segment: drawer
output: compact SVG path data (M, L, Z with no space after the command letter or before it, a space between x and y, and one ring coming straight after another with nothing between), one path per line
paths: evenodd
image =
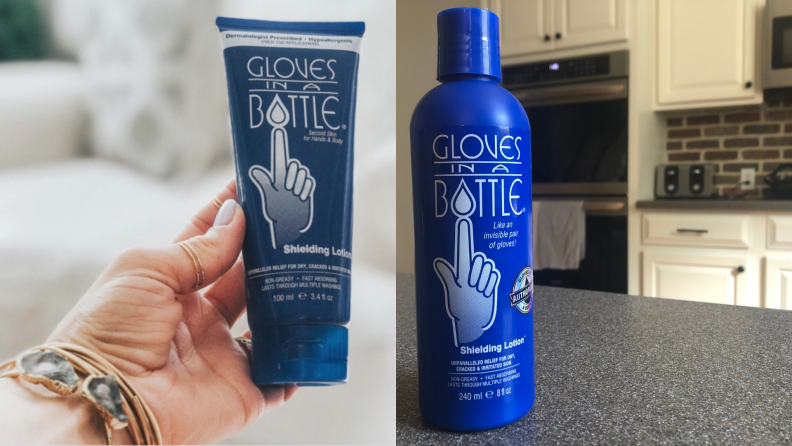
M644 213L642 219L642 240L644 245L663 245L674 246L738 248L747 249L749 245L749 215L720 214L672 213Z
M767 217L767 249L788 250L792 250L792 216L771 215Z

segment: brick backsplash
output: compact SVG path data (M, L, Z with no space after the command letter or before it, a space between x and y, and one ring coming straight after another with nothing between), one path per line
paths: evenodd
M716 167L714 182L720 195L727 193L739 181L741 168L752 167L757 169L756 181L757 189L752 191L733 190L732 195L746 194L746 198L760 198L767 195L767 187L763 180L766 174L776 168L780 162L792 162L792 102L784 103L765 103L757 106L711 109L668 114L666 119L667 131L666 151L669 164L713 163Z

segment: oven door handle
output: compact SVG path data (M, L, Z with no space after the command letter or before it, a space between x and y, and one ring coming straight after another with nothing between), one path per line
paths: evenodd
M558 200L563 201L582 201L582 209L587 216L627 216L627 206L626 199L595 200L587 199L581 199L577 197L534 197L534 202L550 201L554 201Z
M513 95L526 107L553 105L568 103L579 103L627 98L627 78L594 82L589 82L546 87L510 90Z
M626 206L624 202L610 202L588 201L584 201L583 210L587 212L613 212L622 211Z

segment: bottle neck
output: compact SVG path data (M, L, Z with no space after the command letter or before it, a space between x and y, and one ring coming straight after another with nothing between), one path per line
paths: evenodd
M492 76L485 75L481 74L461 73L457 73L455 74L448 74L443 76L438 80L443 84L452 82L463 81L483 81L495 83L498 83L498 79Z

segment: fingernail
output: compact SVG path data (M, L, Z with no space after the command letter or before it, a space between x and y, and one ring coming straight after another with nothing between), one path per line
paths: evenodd
M228 224L232 220L235 210L237 203L234 199L228 199L223 203L218 212L214 221L213 226L222 226Z

